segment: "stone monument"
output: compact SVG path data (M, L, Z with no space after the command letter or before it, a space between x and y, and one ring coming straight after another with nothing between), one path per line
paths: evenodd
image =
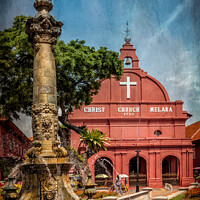
M26 32L29 37L29 41L33 44L34 50L34 70L33 93L32 120L33 134L33 143L32 148L28 150L25 156L26 160L24 164L21 168L24 176L23 179L23 186L20 200L51 200L55 199L58 200L71 199L78 200L79 198L74 192L69 183L69 178L68 173L72 165L68 160L67 153L64 147L59 147L60 143L57 139L58 121L57 93L56 78L56 72L54 51L57 40L57 38L61 33L62 22L56 21L54 17L49 13L52 9L53 5L51 0L35 0L34 5L35 8L38 12L35 17L28 19L26 25Z

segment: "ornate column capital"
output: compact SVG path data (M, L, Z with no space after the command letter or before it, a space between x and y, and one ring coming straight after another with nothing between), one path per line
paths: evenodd
M61 27L63 26L63 22L57 21L55 19L49 12L53 7L52 1L50 0L35 0L34 5L36 9L38 12L35 17L31 18L28 19L26 25L26 32L29 37L29 41L32 43L36 53L37 53L40 48L40 43L48 43L52 45L52 51L54 51L55 46L57 42L57 36L58 38L61 34Z
M34 5L35 9L38 11L39 11L43 8L44 8L45 6L46 10L47 8L49 13L53 8L52 0L35 0Z

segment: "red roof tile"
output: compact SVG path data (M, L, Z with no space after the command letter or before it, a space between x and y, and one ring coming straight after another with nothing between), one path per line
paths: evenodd
M186 127L186 138L189 138L193 140L191 141L198 140L200 139L200 121L197 122Z

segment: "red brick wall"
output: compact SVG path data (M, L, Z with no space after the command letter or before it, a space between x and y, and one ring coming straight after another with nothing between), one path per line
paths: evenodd
M5 121L0 119L0 160L3 156L5 159L14 158L23 158L25 152L29 149L31 145L31 141L23 134L21 130L19 130L17 126L13 123L10 121L11 122L7 122ZM0 171L0 181L1 179L1 169Z
M31 142L29 140L21 131L16 129L11 129L14 127L6 126L0 124L0 156L3 157L23 157L23 155L30 147ZM7 128L9 127L10 129L8 130Z

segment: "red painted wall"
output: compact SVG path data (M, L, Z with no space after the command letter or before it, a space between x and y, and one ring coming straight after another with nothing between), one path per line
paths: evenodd
M25 152L29 149L31 145L31 141L22 133L15 124L10 121L8 122L4 120L0 120L0 157L4 157L9 158L9 157L14 158L23 158ZM0 181L1 179L1 170L0 172Z

